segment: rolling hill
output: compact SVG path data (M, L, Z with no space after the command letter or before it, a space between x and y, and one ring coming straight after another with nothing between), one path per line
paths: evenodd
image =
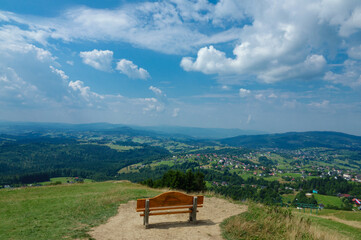
M361 137L338 132L323 132L315 131L313 132L293 132L278 134L250 135L246 135L223 139L219 140L221 144L232 146L240 147L255 148L269 148L292 149L296 149L314 147L320 147L340 149L361 149Z

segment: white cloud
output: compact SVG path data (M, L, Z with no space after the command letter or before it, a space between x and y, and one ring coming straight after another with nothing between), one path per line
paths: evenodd
M112 68L113 52L109 50L101 50L93 49L95 50L84 52L80 52L80 56L85 64L89 65L98 70L111 72Z
M309 104L309 106L317 108L324 108L328 107L330 102L328 100L324 100L321 102L313 102Z
M347 52L348 56L352 58L361 60L361 45L358 46L350 47Z
M153 86L150 86L149 89L157 95L162 96L164 96L163 92L158 88Z
M335 84L340 84L346 86L353 87L357 87L361 86L361 75L360 62L355 61L351 60L346 60L344 63L343 73L337 73L330 71L327 72L324 77L324 80L329 81Z
M301 3L297 1L245 1L241 3L236 1L225 0L217 3L216 8L223 6L224 10L220 12L235 16L232 10L240 12L238 21L247 18L252 20L249 25L243 27L239 35L239 41L233 50L234 57L227 57L228 53L211 46L199 48L196 58L184 57L180 63L185 71L198 71L208 74L220 74L222 79L227 79L227 75L233 74L238 76L238 83L251 76L255 76L259 79L269 83L287 79L308 79L322 76L325 71L328 57L334 58L338 48L342 47L341 42L344 37L352 38L353 42L360 43L356 36L351 36L352 33L359 32L361 24L357 18L361 17L360 2L354 1L305 1ZM355 52L355 49L349 49L349 53ZM348 47L346 42L343 47ZM220 18L223 22L227 21Z
M52 66L50 66L50 70L51 69L53 73L55 73L60 76L63 80L68 80L69 78L70 77L66 75L64 71L57 69Z
M138 99L135 101L139 101L140 104L145 105L144 109L143 107L144 112L162 112L164 109L164 105L161 103L155 98L141 98L143 99Z
M318 11L320 20L323 21L329 22L329 24L333 25L338 27L338 31L340 36L347 37L361 29L361 9L359 1L343 1L337 0L339 1L329 0L324 0L318 2L313 5Z
M74 62L72 61L66 61L67 64L73 66L74 64Z
M270 98L274 98L274 99L279 97L275 94L273 93L272 93L267 97Z
M197 29L198 23L206 24L210 21L217 19L229 19L229 14L218 14L219 10L216 9L214 5L204 0L198 1L184 1L172 0L174 1L133 3L124 4L115 9L97 9L85 7L70 8L57 18L50 18L46 19L48 24L23 16L7 12L1 12L2 19L16 21L23 24L31 24L32 28L37 30L37 36L32 36L46 41L46 38L61 39L68 42L75 41L79 39L83 40L98 41L111 41L126 42L138 47L149 49L169 54L182 54L185 52L189 52L204 44L213 44L231 41L238 39L240 28L234 27L224 29L224 31L219 28L215 31L207 34Z
M9 67L4 68L0 68L0 105L4 104L9 107L15 105L36 107L43 102L47 98L41 93L37 87L24 81L21 77L19 77L15 70Z
M239 96L243 98L243 97L247 97L251 92L252 91L242 88L240 88L239 92Z
M89 102L90 102L95 99L104 99L104 96L98 94L94 92L92 92L88 86L84 86L84 82L78 80L76 81L70 81L68 86L71 89L75 92L79 92L80 96L85 100Z
M310 55L302 62L292 65L282 65L275 59L263 69L261 70L259 66L260 62L255 62L252 64L251 50L248 43L235 47L234 53L236 54L236 58L232 59L226 57L225 53L214 48L213 46L201 48L198 52L197 58L194 62L192 58L186 57L181 60L181 66L187 71L200 71L206 74L216 74L214 73L223 74L255 74L260 79L266 82L274 82L287 79L318 76L323 73L323 71L326 65L326 59L321 55Z
M117 64L116 69L118 70L122 73L126 75L130 78L137 79L141 79L145 80L149 78L150 78L150 76L148 72L144 69L139 67L136 65L131 61L125 59L121 59Z
M262 72L257 77L268 83L270 83L286 79L305 78L306 79L322 75L326 66L326 62L325 58L321 55L311 55L306 58L304 62L291 66L290 65L286 66L286 65L276 67L272 69L268 69Z

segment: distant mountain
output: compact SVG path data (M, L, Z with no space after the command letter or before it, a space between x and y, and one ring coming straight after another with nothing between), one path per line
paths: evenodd
M151 126L147 127L131 126L132 128L152 131L164 134L179 135L189 136L198 139L214 139L227 138L236 136L241 135L249 135L262 134L266 132L251 130L243 130L235 128L231 129L221 128L202 128L192 127L170 126Z
M100 123L78 124L57 123L29 122L0 122L0 133L15 134L19 134L31 132L36 132L59 131L86 131L103 130L115 128L124 127L125 125L118 124Z
M132 136L139 136L164 137L182 139L214 139L227 138L242 135L246 135L263 134L264 132L248 130L234 129L212 128L181 127L179 126L140 126L119 124L103 123L74 124L58 123L47 123L25 122L0 122L0 133L7 134L27 134L30 132L34 133L63 132L83 132L88 131L103 132L109 135L112 131L115 134L124 134Z
M278 134L270 134L247 136L240 136L229 138L221 139L219 143L225 144L230 146L234 146L252 148L271 148L290 149L294 149L314 147L320 147L345 149L361 149L361 137L338 132L321 132L315 131L313 132L293 132Z

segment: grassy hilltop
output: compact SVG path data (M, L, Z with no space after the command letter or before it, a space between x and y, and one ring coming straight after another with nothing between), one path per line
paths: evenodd
M0 190L0 239L89 239L88 231L93 227L105 223L108 218L116 214L119 204L138 198L153 197L161 192L158 190L127 182L115 182L110 181L106 182L75 184L67 184L39 187L4 189ZM348 224L361 225L361 214L356 212L324 210L318 215L299 212L295 210L290 210L251 204L248 211L225 221L222 226L225 239L289 239L291 235L296 239L360 239L361 229ZM330 216L334 219L324 219ZM329 238L331 234L335 238Z

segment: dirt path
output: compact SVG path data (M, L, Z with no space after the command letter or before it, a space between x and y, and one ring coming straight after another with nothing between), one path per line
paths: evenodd
M225 219L229 217L240 213L246 211L246 206L234 204L222 199L211 197L213 198L205 198L204 203L204 207L199 209L199 213L197 213L197 223L193 224L187 222L188 218L187 214L166 215L154 216L150 216L150 222L149 229L144 229L143 225L143 218L138 215L140 214L135 212L136 201L131 201L126 204L120 205L117 215L109 219L107 223L91 230L90 235L97 240L142 239L170 240L183 239L222 239L219 224Z

